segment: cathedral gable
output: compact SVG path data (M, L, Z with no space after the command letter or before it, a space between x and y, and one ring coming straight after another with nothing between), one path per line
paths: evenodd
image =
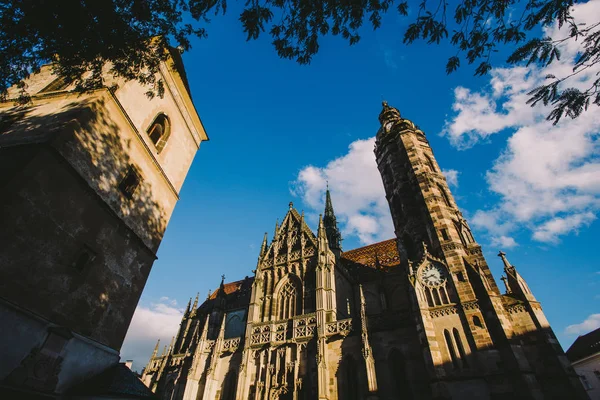
M316 253L317 242L314 234L304 221L304 217L293 208L291 206L281 225L277 226L274 238L267 250L264 256L261 257L261 267L266 268L288 264L289 262L299 260L303 258L314 256Z

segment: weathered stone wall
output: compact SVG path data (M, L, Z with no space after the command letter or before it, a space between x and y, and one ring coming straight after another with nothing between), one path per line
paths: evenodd
M102 200L92 189L83 183L80 176L54 149L44 146L33 146L28 149L35 157L3 186L3 195L0 199L0 218L3 227L0 231L0 239L4 244L0 249L0 293L3 298L60 325L105 344L115 349L119 349L155 257L147 247ZM77 264L79 254L84 250L93 252L93 258L80 268ZM8 157L13 148L0 149L0 158Z

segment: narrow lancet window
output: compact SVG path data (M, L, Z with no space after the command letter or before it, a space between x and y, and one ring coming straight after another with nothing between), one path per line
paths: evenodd
M147 132L158 153L162 151L170 135L170 122L166 115L161 113L156 117L154 121L150 126Z

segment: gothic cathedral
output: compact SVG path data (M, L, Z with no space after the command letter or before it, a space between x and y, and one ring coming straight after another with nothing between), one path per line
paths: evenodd
M143 375L143 382L164 399L175 400L370 399L585 399L586 395L546 319L540 305L515 267L500 253L504 266L504 294L497 286L480 248L453 198L424 133L384 102L374 150L394 223L396 238L344 252L330 195L326 193L325 211L315 236L292 204L270 243L263 240L254 276L222 285L201 304L188 304L178 335L160 354L158 343Z

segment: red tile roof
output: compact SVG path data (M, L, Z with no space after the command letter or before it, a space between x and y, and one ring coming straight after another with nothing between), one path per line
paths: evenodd
M241 280L227 283L224 284L224 290L226 295L228 295L236 292L241 290L245 279ZM219 288L218 288L212 292L209 298L210 299L215 299L219 290ZM253 278L248 278L250 283L255 279Z
M342 253L341 257L347 261L363 265L369 267L375 268L377 260L380 266L393 267L400 265L400 256L397 249L396 239L390 239Z

